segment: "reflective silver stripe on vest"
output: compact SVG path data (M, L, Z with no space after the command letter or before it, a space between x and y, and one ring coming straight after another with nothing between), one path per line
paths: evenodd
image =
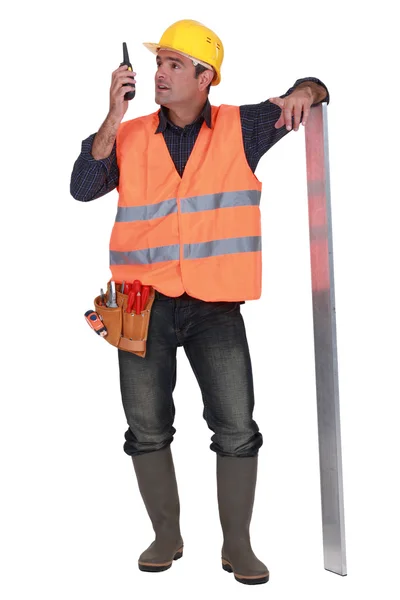
M185 244L184 249L184 258L188 259L205 258L218 255L261 251L261 236L251 236L245 237L217 240L209 242L193 244ZM110 251L110 265L121 265L150 264L167 261L179 260L179 245L172 245L127 252Z
M170 214L177 212L177 208L176 199L170 199L159 203L140 206L126 207L118 207L116 218L116 222L131 222L145 220L149 220L164 217Z
M250 237L245 237L225 239L208 242L192 244L185 244L184 249L184 258L189 259L206 258L212 256L237 253L261 251L261 236L248 236Z
M146 264L150 264L167 261L179 260L179 245L171 245L167 246L157 247L140 250L126 252L110 251L110 265L123 265Z
M181 212L184 213L195 212L240 206L256 205L260 205L261 192L256 190L247 190L245 191L225 192L221 193L184 198L181 199Z

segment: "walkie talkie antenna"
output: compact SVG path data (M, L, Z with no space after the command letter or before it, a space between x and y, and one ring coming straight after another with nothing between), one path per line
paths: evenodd
M124 41L123 44L123 62L128 65L129 64L130 64L128 51L127 46L127 45Z

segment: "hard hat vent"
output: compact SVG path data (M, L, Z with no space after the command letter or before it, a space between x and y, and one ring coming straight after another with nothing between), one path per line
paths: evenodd
M211 43L211 38L209 37L207 37L206 40L208 43Z

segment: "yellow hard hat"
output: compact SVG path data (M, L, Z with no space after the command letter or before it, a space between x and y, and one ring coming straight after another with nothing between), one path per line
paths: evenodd
M212 67L216 71L212 85L218 85L221 80L221 75L220 71L224 55L224 50L223 45L219 37L211 30L197 21L191 20L180 20L169 27L163 34L159 43L143 43L153 54L157 54L160 49L168 49L179 53L208 68Z

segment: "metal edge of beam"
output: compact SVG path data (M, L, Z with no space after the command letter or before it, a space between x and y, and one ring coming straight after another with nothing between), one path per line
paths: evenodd
M313 134L308 133L306 128L307 169L310 228L310 244L317 244L314 248L314 261L311 255L313 297L313 311L318 423L322 518L325 569L341 575L347 575L344 515L342 460L340 423L339 388L336 329L333 246L330 183L327 104L323 103L311 109L310 117L319 128L313 130ZM313 169L312 160L319 155L323 160L323 169L318 165L322 180L308 181ZM312 210L325 211L323 227L312 227ZM315 253L319 254L315 262Z

